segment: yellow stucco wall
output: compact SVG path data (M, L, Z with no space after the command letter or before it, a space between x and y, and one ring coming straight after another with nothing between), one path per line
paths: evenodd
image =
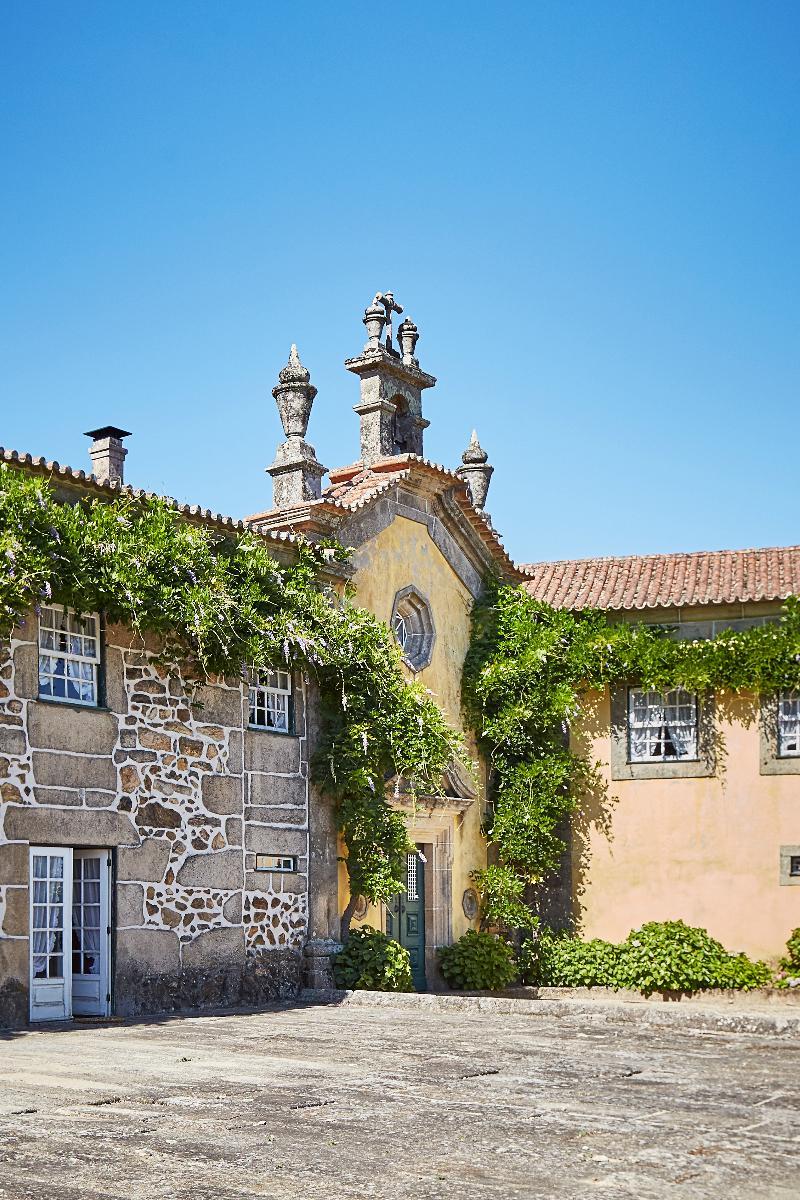
M415 676L431 691L453 725L463 728L460 706L460 689L462 665L469 645L471 595L431 539L424 524L397 516L393 523L360 548L352 560L357 569L353 578L356 602L389 624L396 592L412 584L426 597L432 610L436 636L430 665ZM486 848L480 829L483 806L483 789L464 815L455 818L453 857L453 936L457 938L474 924L464 916L461 901L464 890L471 886L469 871L486 864ZM346 869L342 863L339 876L340 906L344 909L348 894ZM371 908L364 917L364 922L380 927L383 914ZM470 742L471 754L475 754L474 745Z
M761 775L757 707L753 697L718 696L716 720L724 750L714 778L612 781L610 775L610 698L598 695L592 719L573 732L573 748L599 762L608 795L590 800L579 817L572 851L573 893L584 936L620 940L643 921L677 919L706 928L730 950L743 950L752 956L771 958L781 953L791 930L800 925L800 887L779 885L779 849L782 844L800 844L800 775Z

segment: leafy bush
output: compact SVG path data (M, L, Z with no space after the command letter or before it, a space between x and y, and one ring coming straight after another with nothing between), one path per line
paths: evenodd
M333 968L334 978L338 987L348 989L405 992L413 992L410 957L407 950L387 935L365 924L351 931L342 951L335 956Z
M438 954L442 973L450 986L460 990L498 990L512 983L517 976L518 970L513 949L506 941L489 933L470 930L453 944L439 949Z
M520 965L523 979L526 983L570 987L590 987L594 986L617 987L621 986L617 981L619 954L619 947L598 938L585 942L573 937L555 935L552 931L543 928L538 937L524 941L520 954Z
M493 865L481 870L471 872L471 878L480 894L481 904L481 921L489 925L498 926L504 930L529 929L538 926L538 919L524 901L525 881L515 875L509 867Z
M775 986L781 988L800 987L800 928L796 928L792 932L787 942L787 953L779 960L779 968L774 981Z
M769 981L770 973L765 963L752 961L743 954L731 954L704 929L687 926L681 921L669 922L650 922L631 932L620 948L619 986L634 988L647 992L665 990L695 991L705 988L734 988L745 989L762 986Z
M573 937L559 937L547 931L523 944L521 955L522 973L526 982L555 986L599 986L636 989L647 994L656 991L694 991L706 988L743 989L763 986L770 981L770 971L764 962L750 960L745 954L731 954L704 930L676 922L650 922L631 932L621 945L595 939L585 942Z

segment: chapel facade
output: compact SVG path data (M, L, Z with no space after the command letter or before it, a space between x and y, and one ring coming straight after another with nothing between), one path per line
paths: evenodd
M0 1025L262 1003L330 983L330 964L349 897L334 804L309 778L320 714L313 684L299 671L275 670L209 681L194 698L187 682L160 665L158 640L109 623L102 612L80 615L43 603L0 648ZM389 908L357 907L356 920L384 929L408 948L418 989L441 987L435 951L478 924L478 904L470 873L485 865L486 770L461 712L461 671L469 642L471 609L490 573L559 608L604 608L616 619L670 623L676 636L711 637L719 628L775 620L786 597L800 593L800 548L514 565L485 510L493 467L474 433L455 470L424 458L425 396L437 383L417 359L418 329L397 304L391 293L378 294L365 311L366 345L344 365L357 380L358 455L352 464L327 471L307 437L316 390L294 346L273 390L285 434L271 465L273 507L240 521L179 505L180 518L231 536L249 528L281 563L294 560L297 536L335 538L352 551L347 565L329 563L325 586L353 588L355 600L391 626L407 671L430 689L452 723L463 728L479 768L475 779L453 766L436 796L392 799L406 813L411 843L405 891ZM618 938L646 919L680 919L704 927L732 948L774 958L800 919L800 697L712 697L644 692L632 679L627 687L594 697L591 720L569 732L576 747L600 763L606 784L603 803L574 822L561 872L543 888L539 905L556 924L577 921L585 935ZM125 430L110 426L90 432L93 474L3 449L1 462L45 481L64 503L139 493L124 482Z

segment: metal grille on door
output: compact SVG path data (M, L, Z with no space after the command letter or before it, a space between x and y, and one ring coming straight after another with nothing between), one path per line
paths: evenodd
M417 869L418 857L416 853L412 853L407 856L407 879L406 892L408 901L418 901Z

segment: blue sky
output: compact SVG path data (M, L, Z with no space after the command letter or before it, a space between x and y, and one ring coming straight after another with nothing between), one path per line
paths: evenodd
M0 9L0 444L88 466L83 430L111 422L130 429L128 481L239 516L268 506L271 486L263 472L281 435L271 390L295 340L319 390L308 435L326 466L357 458L357 382L341 365L363 345L362 311L376 290L392 290L420 327L419 360L440 382L427 396L427 456L455 466L474 425L496 468L487 507L517 560L800 542L798 285L800 165L800 7L795 3L644 2L320 4L140 0L135 4L6 0Z

